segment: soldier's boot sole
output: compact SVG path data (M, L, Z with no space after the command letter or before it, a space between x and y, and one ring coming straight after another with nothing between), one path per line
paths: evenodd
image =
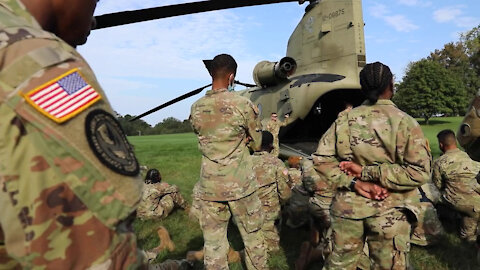
M240 252L236 251L235 251L231 246L227 255L228 263L236 263L241 261L241 257Z
M171 252L173 252L175 249L175 245L171 239L168 232L166 228L162 226L161 225L157 231L158 236L160 240L160 245L155 249L159 252L165 249L166 249Z
M188 251L186 256L186 260L190 262L201 261L203 261L204 255L204 253L203 248L202 250L196 251Z

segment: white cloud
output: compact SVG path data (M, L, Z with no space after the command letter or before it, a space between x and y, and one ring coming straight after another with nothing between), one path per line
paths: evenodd
M245 82L252 82L251 75L254 65L265 57L247 48L247 29L258 27L259 23L252 18L241 17L231 10L224 10L165 19L93 31L87 44L78 49L95 71L115 110L122 114L137 114L210 82L210 77L203 64L202 59L209 59L222 52L231 54L236 58L239 65L236 78ZM153 0L138 1L120 0L100 0L96 15L120 11L158 6L160 2ZM188 117L189 107L192 102L191 98L146 118L153 124L170 115L184 120ZM182 1L161 1L162 5L178 3ZM272 49L271 54L281 55Z
M434 11L433 15L435 21L440 23L452 21L463 13L460 6L455 6L457 7L447 7Z
M419 27L413 23L403 15L391 15L385 17L384 20L390 25L400 32L409 32L418 29Z
M392 14L386 5L378 3L376 3L369 8L369 12L372 16L383 20L389 25L393 27L396 31L403 32L410 32L419 28L419 27L410 20L406 16L398 14Z
M476 26L480 23L480 18L476 17L466 16L464 14L464 10L468 7L464 5L457 5L455 6L450 6L435 10L433 13L433 18L436 22L441 23L452 23L456 26L460 28L468 29L472 28Z
M427 7L432 5L432 2L428 1L414 0L398 0L398 3L403 5L410 6L414 6Z

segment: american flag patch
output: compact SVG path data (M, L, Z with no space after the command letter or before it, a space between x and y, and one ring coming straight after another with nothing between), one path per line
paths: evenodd
M48 117L58 123L64 122L73 117L90 106L101 98L100 94L90 85L84 80L78 69L74 69L70 71L28 93L23 95L27 102Z

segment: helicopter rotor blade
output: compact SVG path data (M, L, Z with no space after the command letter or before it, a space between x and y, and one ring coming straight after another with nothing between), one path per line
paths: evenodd
M206 88L212 85L213 84L209 84L209 85L204 86L194 90L176 98L158 106L133 118L129 120L131 122L136 120L153 113L159 110L169 106L187 98L188 98L197 94L204 90Z
M288 2L298 2L298 0L258 0L254 1L248 0L210 0L208 1L203 1L157 7L137 10L120 12L95 16L96 21L96 25L95 29L99 29L117 26L134 23L158 19L184 15L212 11L232 8L252 6Z

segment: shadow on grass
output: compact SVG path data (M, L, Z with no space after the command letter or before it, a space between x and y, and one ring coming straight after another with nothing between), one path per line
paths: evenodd
M430 119L428 123L428 126L432 126L442 124L446 124L450 123L450 121L437 119ZM420 120L417 122L421 125L426 125L425 122L425 120Z

